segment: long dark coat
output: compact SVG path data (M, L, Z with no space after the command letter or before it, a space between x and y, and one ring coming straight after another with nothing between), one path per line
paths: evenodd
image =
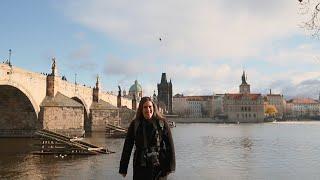
M148 124L147 120L140 120L134 119L130 124L124 144L120 164L119 173L123 174L127 174L128 165L133 147L135 144L135 149L133 161L133 180L152 180L153 174L158 173L160 169L156 169L148 165L145 167L141 165L141 159L144 145L143 126L150 128L145 131L147 135L146 137L152 137L152 132L153 126L147 125ZM171 173L171 172L175 171L175 153L173 141L171 132L168 123L163 119L164 125L162 132L162 139L165 145L166 149L166 160L160 160L161 175L161 176L165 178L167 174ZM135 126L138 124L138 126L135 133ZM138 123L134 123L136 121L141 121ZM157 121L163 121L161 120L154 120Z

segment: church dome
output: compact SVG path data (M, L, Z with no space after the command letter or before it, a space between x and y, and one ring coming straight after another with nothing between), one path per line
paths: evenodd
M137 80L135 80L135 83L130 87L129 92L133 93L138 92L142 92L142 88L140 84L139 84Z

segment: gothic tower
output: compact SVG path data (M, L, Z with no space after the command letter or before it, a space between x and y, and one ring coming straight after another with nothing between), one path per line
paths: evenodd
M162 73L161 80L160 84L157 85L158 89L158 103L159 103L163 102L166 107L165 112L169 113L170 115L172 112L172 83L170 78L170 82L168 82L166 77L166 73Z
M247 78L245 74L245 71L243 71L242 79L242 83L239 87L241 95L242 94L250 94L250 85L246 82Z

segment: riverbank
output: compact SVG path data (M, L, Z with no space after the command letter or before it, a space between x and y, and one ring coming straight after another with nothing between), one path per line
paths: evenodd
M170 121L172 121L176 123L222 123L217 121L212 118L169 118L171 117L167 118Z
M167 117L168 120L177 123L230 123L228 122L224 122L226 121L222 119L204 118L183 118L171 117ZM296 122L313 121L318 121L320 120L308 119L287 119L289 120L281 121L275 121L278 122ZM274 122L272 121L264 121L267 122ZM263 123L262 121L261 123Z

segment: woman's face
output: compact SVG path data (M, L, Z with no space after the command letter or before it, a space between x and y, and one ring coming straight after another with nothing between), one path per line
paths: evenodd
M152 116L154 111L152 102L150 101L146 101L143 105L143 114L144 118L148 120L151 119Z

